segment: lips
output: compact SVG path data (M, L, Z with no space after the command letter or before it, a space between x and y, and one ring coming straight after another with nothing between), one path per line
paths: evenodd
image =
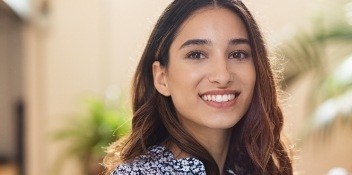
M215 107L221 107L219 108L225 107L229 107L235 105L238 98L241 93L240 91L227 90L223 90L221 91L217 90L215 91L209 91L200 95L201 98L209 105Z

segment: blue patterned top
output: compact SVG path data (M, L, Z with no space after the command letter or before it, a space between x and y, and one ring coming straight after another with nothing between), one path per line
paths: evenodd
M130 162L119 165L110 175L142 175L146 174L161 175L191 175L195 174L200 175L206 175L205 168L202 162L194 157L190 157L178 159L175 159L171 151L167 150L166 148L162 146L157 145L149 148L147 153L139 156ZM234 175L236 174L231 170L227 170L227 173Z

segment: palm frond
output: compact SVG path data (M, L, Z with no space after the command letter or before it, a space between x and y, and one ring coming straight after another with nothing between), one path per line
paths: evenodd
M288 87L301 77L309 74L313 75L312 84L309 95L309 109L307 115L311 128L317 129L323 132L328 132L327 128L331 128L334 121L338 118L342 118L348 121L352 118L352 105L345 100L352 99L351 93L352 91L352 56L346 57L352 53L352 25L346 20L339 19L335 21L327 18L317 18L313 23L312 27L309 31L305 30L299 30L294 36L287 39L279 48L279 53L285 57L285 68L283 72L284 80L281 87ZM331 60L333 60L335 65L341 65L336 69L332 69ZM330 47L336 47L333 54L328 52ZM351 0L347 1L352 4Z

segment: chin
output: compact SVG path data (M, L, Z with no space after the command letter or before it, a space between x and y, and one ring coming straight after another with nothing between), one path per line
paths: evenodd
M230 129L237 124L239 120L235 120L237 121L216 121L209 123L208 121L207 125L206 123L207 127L214 129Z

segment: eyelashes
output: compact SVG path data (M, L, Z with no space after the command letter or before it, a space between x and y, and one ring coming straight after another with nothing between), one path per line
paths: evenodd
M195 60L199 59L203 59L206 58L207 55L203 52L198 50L194 50L196 51L192 51L186 54L186 58L191 59L197 59Z
M247 59L251 56L250 52L243 50L236 50L234 51L229 53L228 56L229 59L235 59L241 61ZM208 55L204 52L199 50L195 50L186 54L186 58L189 59L198 60L208 58Z
M250 53L246 51L242 50L236 50L238 51L231 52L230 55L231 58L236 59L242 61L240 60L244 60L250 57Z

